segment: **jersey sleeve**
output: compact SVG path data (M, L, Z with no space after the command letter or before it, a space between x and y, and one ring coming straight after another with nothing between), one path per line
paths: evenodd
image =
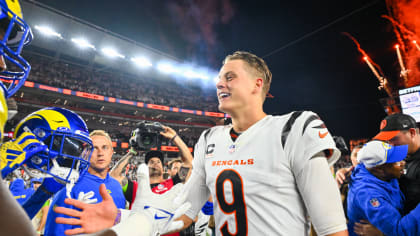
M282 137L281 137L283 148L291 166L292 170L296 175L300 173L307 162L316 154L324 150L329 166L333 165L338 159L340 155L340 151L336 147L335 143L329 131L323 121L319 117L318 115L312 112L305 111L303 112L292 112L282 130Z
M209 198L210 192L206 184L206 179L205 164L204 160L205 156L206 140L211 130L205 130L202 134L199 140L195 146L194 156L193 163L193 167L191 175L186 184L185 188L188 193L187 201L191 203L191 207L186 214L189 218L194 219L197 215L208 198Z
M312 160L307 161L303 169L298 176L296 174L296 183L314 227L318 235L327 235L338 232L343 231L347 229L346 221L339 191L336 183L329 169L326 159L322 158L323 152L319 152Z

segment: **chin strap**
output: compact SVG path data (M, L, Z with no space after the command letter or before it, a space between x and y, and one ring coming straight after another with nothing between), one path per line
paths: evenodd
M79 172L80 162L77 163L76 169L72 170L72 168L64 167L59 166L55 158L51 159L53 166L50 170L51 174L39 172L31 171L28 167L24 165L22 166L26 173L32 178L44 178L53 177L58 183L65 184L66 186L66 196L71 199L71 191L75 184L78 180L80 176ZM60 178L64 179L68 179L68 183L62 180L55 177L54 176L60 177ZM70 172L70 176L68 176L69 174Z
M79 178L80 177L79 172L79 162L78 164L74 170L72 172L72 169L67 167L60 167L55 159L52 159L53 166L50 171L53 174L63 179L66 179L70 172L70 177L69 175L68 179L69 182L64 182L60 180L57 179L55 180L63 184L66 184L66 196L71 199L71 193L72 189Z

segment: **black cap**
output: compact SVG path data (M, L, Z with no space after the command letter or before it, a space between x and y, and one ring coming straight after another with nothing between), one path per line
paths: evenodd
M152 158L156 157L160 159L163 166L164 162L164 157L162 152L160 151L150 151L146 153L145 158L145 163L148 164L149 160Z
M417 128L416 122L414 118L409 115L400 113L396 113L386 117L382 121L380 125L380 133L379 133L372 139L377 140L387 141L389 140L396 136L401 130L408 130L411 128Z

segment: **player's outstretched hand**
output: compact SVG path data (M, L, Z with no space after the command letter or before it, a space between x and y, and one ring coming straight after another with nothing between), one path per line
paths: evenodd
M339 169L336 173L336 180L339 186L341 186L354 168L353 166L348 168L343 168Z
M35 135L30 132L25 131L16 139L7 142L2 144L0 150L0 169L2 173L2 177L4 178L10 173L25 163L29 159L34 155L40 152L47 150L48 147L43 143L38 140Z
M168 191L161 195L156 194L151 191L150 186L149 174L147 165L141 164L138 170L138 174L139 186L137 192L136 199L134 203L129 217L121 222L121 223L113 227L118 236L124 236L133 235L137 236L165 234L169 232L178 231L184 226L183 222L177 219L187 211L192 204L185 202L187 194L184 190L182 184L178 184Z
M56 217L56 223L62 224L77 225L81 227L64 231L66 235L70 235L92 233L97 232L104 229L109 228L114 225L114 222L117 216L118 209L114 203L112 197L108 193L104 184L101 184L99 191L103 201L97 204L91 204L85 203L81 201L73 199L65 199L65 203L81 209L81 211L75 209L71 209L63 207L58 207L54 208L54 212L77 218L72 218ZM89 193L85 194L89 196Z

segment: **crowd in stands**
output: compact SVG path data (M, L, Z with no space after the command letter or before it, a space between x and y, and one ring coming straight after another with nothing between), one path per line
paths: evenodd
M168 80L164 82L149 78L114 72L102 72L89 68L44 57L27 55L32 67L31 73L28 80L56 87L63 88L95 94L129 100L181 108L201 110L217 112L217 104L216 95L214 90L203 89L199 86L187 85L180 85L172 80Z

